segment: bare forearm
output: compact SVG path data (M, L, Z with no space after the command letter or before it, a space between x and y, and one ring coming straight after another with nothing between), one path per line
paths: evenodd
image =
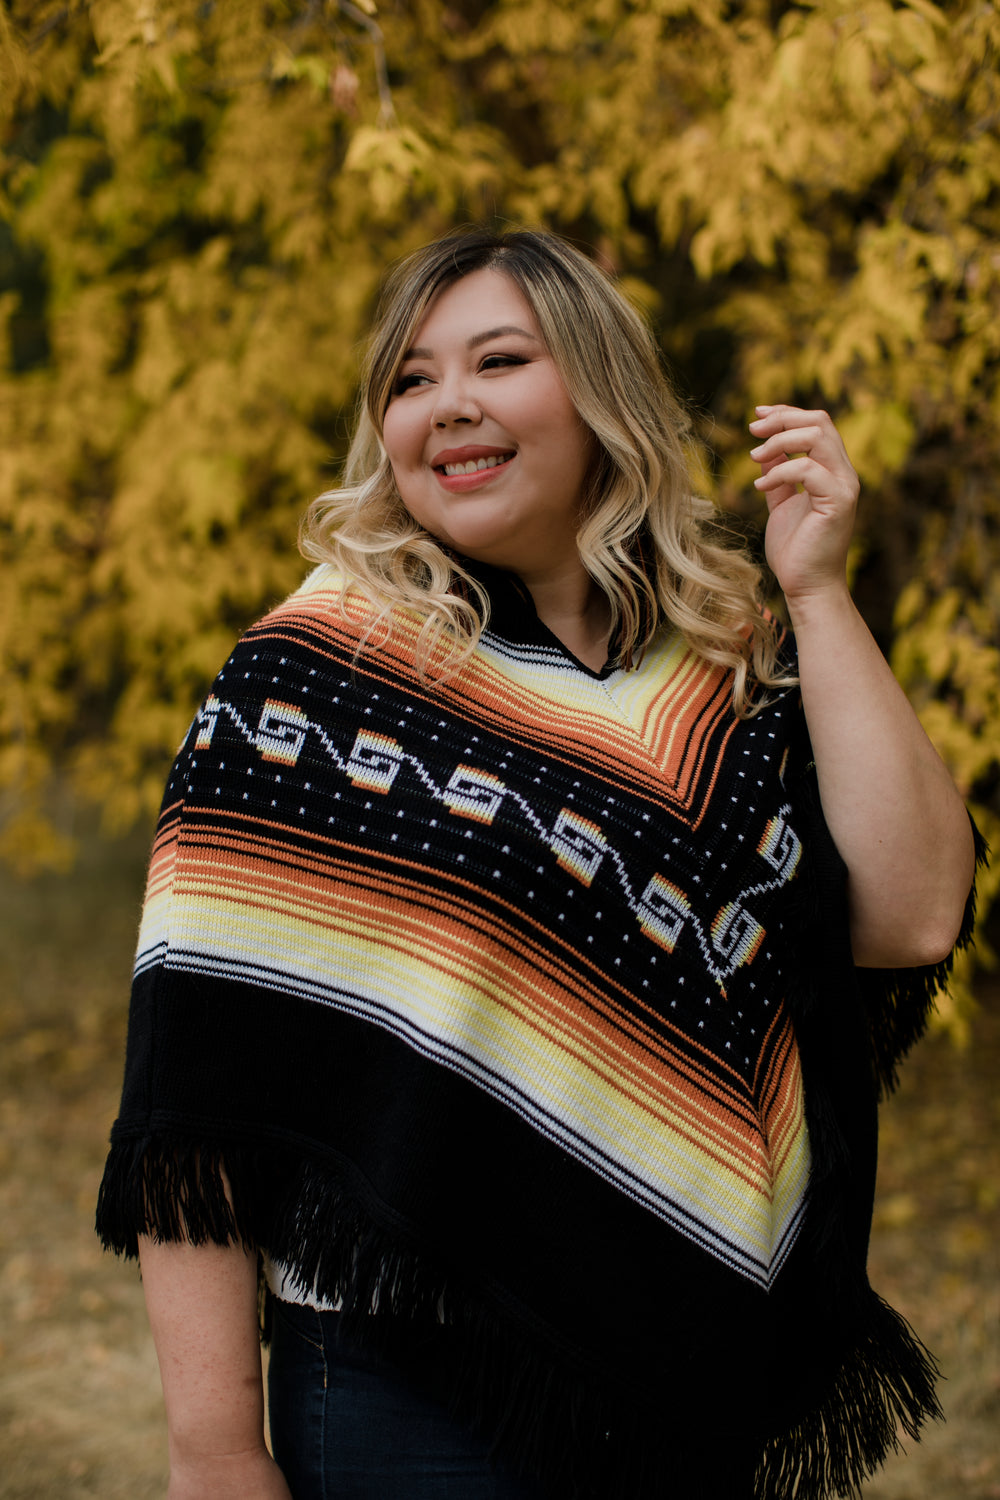
M853 604L845 585L787 601L798 646L803 702L815 756L822 803L831 834L848 867L853 942L856 961L876 968L933 962L947 954L955 939L972 878L974 857L968 818L952 781Z
M257 1320L257 1257L240 1247L156 1242L147 1238L140 1243L140 1254L147 1308L159 1362L167 1416L171 1467L170 1500L199 1500L232 1495L242 1500L281 1500L288 1493L266 1450L264 1439L264 1402Z

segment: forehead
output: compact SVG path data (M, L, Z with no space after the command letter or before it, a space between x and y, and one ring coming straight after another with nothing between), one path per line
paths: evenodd
M435 343L451 339L465 339L489 330L505 328L518 328L536 337L540 336L537 321L529 303L512 280L500 270L480 269L461 278L436 295L416 329L412 344L433 347Z

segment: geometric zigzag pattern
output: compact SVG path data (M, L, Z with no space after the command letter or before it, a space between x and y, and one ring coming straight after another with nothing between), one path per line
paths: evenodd
M764 933L745 904L754 897L766 895L791 879L798 865L802 845L788 823L790 808L785 806L767 822L757 850L774 872L772 879L747 886L718 912L706 932L685 893L662 874L653 874L640 895L631 886L626 857L610 843L601 827L568 807L561 808L550 828L536 812L528 798L490 771L460 762L441 785L419 755L408 752L398 738L359 729L345 758L325 734L323 726L294 705L266 699L255 729L243 722L238 707L211 694L199 714L195 750L209 749L221 713L265 761L289 767L296 765L308 734L314 735L333 769L347 777L355 788L387 795L403 766L410 766L426 795L452 813L490 827L503 804L513 805L538 839L576 879L588 888L605 859L613 869L627 906L635 913L640 931L672 953L681 932L689 923L697 935L707 972L720 983L755 955Z
M487 633L469 670L423 699L414 684L413 638L404 630L351 671L364 606L352 622L338 615L321 572L242 641L193 724L154 847L137 964L255 983L351 1014L392 1032L425 1058L459 1073L742 1277L766 1287L779 1272L801 1225L810 1163L798 1055L767 939L802 853L780 782L788 704L747 724L732 720L725 677L666 635L635 670L596 677L553 648ZM730 872L715 852L732 842L742 849Z

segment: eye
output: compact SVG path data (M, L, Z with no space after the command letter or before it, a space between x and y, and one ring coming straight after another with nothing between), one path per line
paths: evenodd
M481 371L511 367L522 366L528 363L527 359L522 356L514 354L490 354L483 359L480 366Z
M392 395L400 395L411 389L417 388L425 384L430 384L430 377L419 373L410 373L398 377L392 388Z

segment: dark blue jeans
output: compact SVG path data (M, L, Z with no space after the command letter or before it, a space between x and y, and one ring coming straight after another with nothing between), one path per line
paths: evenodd
M286 1478L294 1500L542 1500L538 1492L491 1465L486 1442L451 1417L436 1392L447 1357L448 1330L436 1327L416 1335L399 1358L363 1353L344 1334L338 1314L274 1301L269 1373L269 1415L274 1456Z

